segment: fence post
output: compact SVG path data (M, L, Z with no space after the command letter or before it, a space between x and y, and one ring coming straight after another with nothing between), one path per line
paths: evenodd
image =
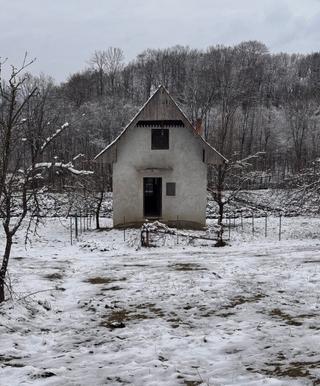
M147 226L146 233L146 239L147 247L149 247L149 229Z
M252 233L254 236L255 230L254 215L254 212L252 212Z
M265 214L265 237L267 237L267 211Z
M145 247L149 247L149 231L148 224L146 225L144 224L141 228L141 246Z
M281 241L281 234L282 220L282 213L280 213L279 218L279 241Z
M72 228L73 226L72 215L71 217L70 215L70 241L72 246L73 244L73 238L72 240L73 234L72 234L73 232Z
M74 216L75 218L75 236L77 240L78 238L78 216L76 212Z
M125 222L125 215L123 219L124 229L124 241L126 241L126 235Z
M241 222L241 227L243 231L243 218L242 211L240 212Z
M79 231L81 235L82 231L82 212L80 209L80 213L79 216L80 214L79 223Z
M228 231L229 241L231 237L231 216L229 215L228 221L229 219L228 223L229 227L228 225Z
M177 246L179 244L178 229L178 225L179 217L177 214L177 220L176 225L177 231L176 240Z

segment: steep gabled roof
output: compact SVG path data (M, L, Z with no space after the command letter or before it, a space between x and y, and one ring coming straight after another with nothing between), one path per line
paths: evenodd
M156 119L163 120L176 120L178 116L187 128L187 129L192 130L193 133L202 144L206 150L206 162L212 164L220 164L228 160L223 156L207 142L204 139L204 138L195 131L193 126L184 113L176 103L164 86L160 85L154 93L149 98L133 118L117 137L104 149L94 158L96 160L103 156L106 158L107 153L110 153L110 161L113 157L114 153L114 149L121 138L130 128L135 126L139 120L152 120ZM162 106L165 102L165 107Z

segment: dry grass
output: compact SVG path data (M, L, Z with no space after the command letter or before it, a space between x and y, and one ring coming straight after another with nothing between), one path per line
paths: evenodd
M130 322L138 322L149 319L160 318L164 320L170 324L172 328L177 328L182 325L186 325L186 323L181 320L178 315L172 312L169 314L165 314L163 310L152 303L144 303L136 305L129 309L113 309L106 315L104 315L100 324L101 326L106 327L111 329L118 328L122 328L126 327L126 324Z
M204 267L201 267L199 264L193 263L176 263L168 266L168 268L178 271L204 271L208 269Z
M118 278L102 277L98 276L96 277L92 277L85 280L85 282L96 285L103 284L108 284L120 281L124 281L127 279L125 278Z
M262 374L272 377L282 377L299 378L303 378L308 379L312 381L312 385L320 385L320 378L317 378L312 375L309 370L312 369L318 369L320 366L320 361L290 362L288 363L276 361L278 362L269 362L264 364L269 368L259 369L255 369L252 367L247 367L246 369L251 372ZM285 356L281 351L276 358L279 360L285 360Z
M127 323L131 321L138 321L147 319L151 318L146 314L144 313L140 313L130 310L122 309L112 310L109 314L104 316L103 319L100 324L101 326L106 327L112 329L118 328L122 328L126 327L126 323Z
M185 379L185 377L179 374L177 377L182 383L183 381L183 385L188 386L198 386L204 383L202 382L204 381L198 380L189 380Z
M48 274L44 276L44 278L49 280L52 281L59 280L63 279L64 275L58 272L50 274Z
M270 311L270 315L274 317L282 319L286 324L294 326L301 326L302 324L302 322L298 321L293 317L277 308Z

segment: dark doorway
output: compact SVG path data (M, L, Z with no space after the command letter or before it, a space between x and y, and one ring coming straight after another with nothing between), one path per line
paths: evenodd
M144 217L160 217L162 208L162 178L154 178L148 177L143 179L144 185Z

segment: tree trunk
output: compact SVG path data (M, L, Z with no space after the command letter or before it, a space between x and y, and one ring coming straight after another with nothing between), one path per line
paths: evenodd
M216 244L214 245L217 247L221 247L226 245L225 241L223 239L223 234L224 230L223 221L224 208L225 202L223 198L225 172L221 166L221 165L218 166L217 187L217 191L215 201L217 202L219 210L218 215L218 223L219 229L217 233L217 237L218 239Z
M104 93L104 73L102 68L99 68L98 73L98 96L102 97Z
M7 233L6 236L6 242L5 251L3 256L3 260L0 272L0 303L2 303L5 299L5 295L4 291L5 287L5 276L6 276L9 259L12 245L12 235Z
M99 213L97 210L96 215L96 229L100 229Z
M100 195L96 210L96 229L100 229L100 220L99 222L100 213L102 205L104 195L104 191L102 191L101 190Z
M217 184L217 188L216 186L217 192L216 197L216 201L218 205L219 209L218 225L221 225L223 220L224 206L225 203L223 199L224 183L225 175L224 170L223 170L221 165L218 166Z
M218 214L219 212L218 221L218 225L222 225L224 210L224 203L220 201L221 202L218 202L219 211Z
M223 239L224 227L222 221L223 221L224 207L225 203L222 200L222 192L220 191L218 191L218 197L217 203L219 208L218 215L218 223L219 229L217 233L217 241L215 245L217 247L221 247L226 245L225 241Z

